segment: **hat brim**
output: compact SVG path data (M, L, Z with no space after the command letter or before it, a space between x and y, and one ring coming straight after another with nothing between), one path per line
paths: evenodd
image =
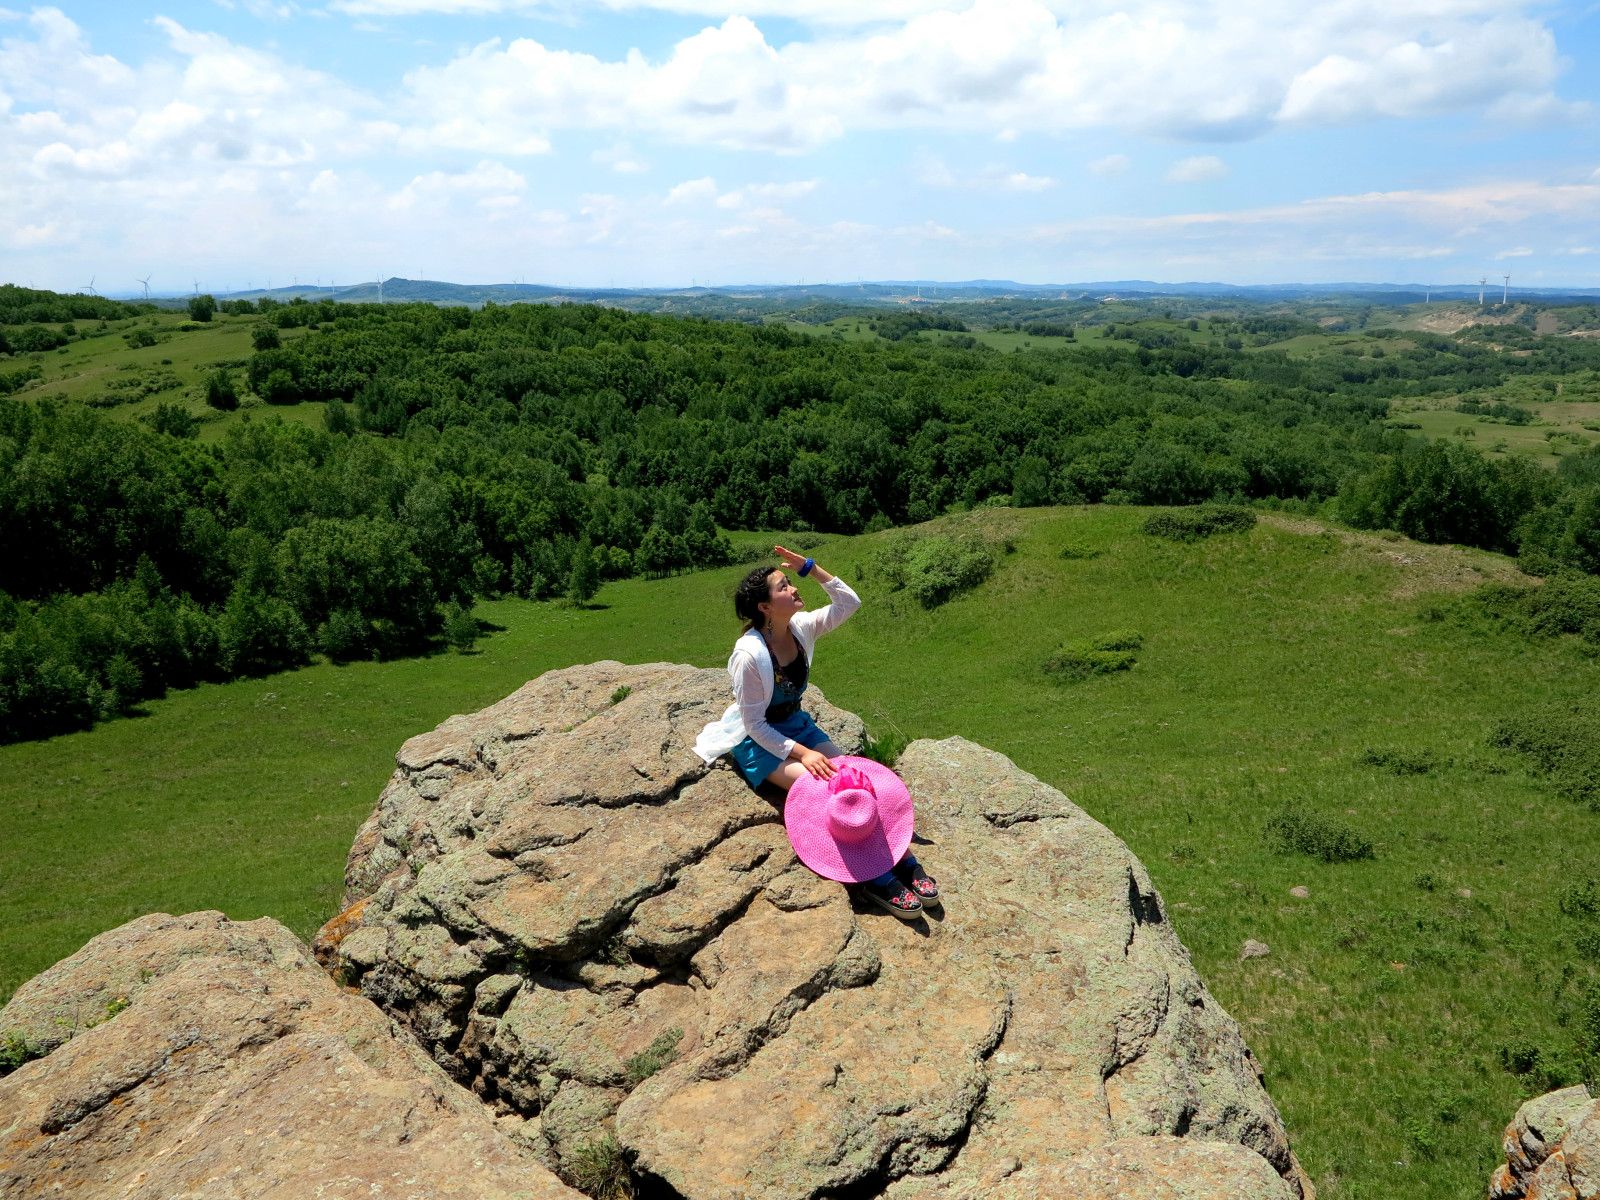
M879 824L870 836L856 843L837 841L830 831L827 818L830 782L805 774L790 787L784 806L784 823L792 846L802 862L821 877L845 883L862 883L884 874L900 861L910 847L914 822L913 805L909 789L894 771L878 762L848 754L833 760L835 767L853 766L870 780L877 802Z

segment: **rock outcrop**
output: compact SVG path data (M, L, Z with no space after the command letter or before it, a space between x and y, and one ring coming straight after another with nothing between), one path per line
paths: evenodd
M568 1175L608 1128L651 1193L703 1200L878 1195L899 1199L1052 1195L1290 1200L1311 1195L1239 1029L1200 983L1143 867L1114 836L1055 791L998 755L960 739L914 742L898 763L917 800L918 853L946 889L946 911L911 925L853 907L845 889L815 877L793 858L774 801L751 793L726 766L705 767L689 747L727 700L725 675L681 666L601 663L545 675L498 704L409 741L346 866L346 909L318 935L318 958L409 1029L437 1062ZM862 723L819 698L809 707L845 750L860 745Z
M1495 1170L1489 1189L1490 1200L1600 1200L1600 1105L1582 1085L1557 1090L1524 1103L1505 1132L1503 1146L1507 1161Z
M235 924L216 911L181 916L149 915L106 933L20 988L0 1014L0 1036L42 1055L0 1079L0 1196L136 1200L385 1196L459 1200L581 1200L523 1146L497 1129L491 1113L446 1077L403 1030L365 999L341 991L292 934L270 918Z

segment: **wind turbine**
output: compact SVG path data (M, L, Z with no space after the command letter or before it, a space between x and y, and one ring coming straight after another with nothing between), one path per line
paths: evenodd
M1480 277L1480 287L1479 306L1483 308L1484 302L1484 288L1487 282L1486 277Z
M1508 302L1509 281L1510 275L1505 273L1504 278L1502 305L1505 306Z
M150 275L137 281L141 283L143 290L143 299L148 301L149 297L149 283Z
M98 293L95 288L95 276L92 276L87 286L87 290L89 294L98 295Z

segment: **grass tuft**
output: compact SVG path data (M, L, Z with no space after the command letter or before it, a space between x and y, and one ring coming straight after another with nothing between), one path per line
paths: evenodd
M677 1057L677 1048L683 1036L682 1028L672 1028L657 1036L645 1050L627 1060L623 1066L628 1087L636 1087L646 1079L669 1065Z
M596 1200L631 1200L635 1193L632 1176L621 1146L614 1134L608 1133L601 1137L582 1144L562 1160L568 1183Z

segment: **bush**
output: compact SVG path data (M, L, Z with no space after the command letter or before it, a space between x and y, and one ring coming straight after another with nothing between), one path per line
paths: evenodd
M162 402L152 411L141 419L157 432L180 438L192 438L198 434L199 421L182 406L168 402Z
M41 1048L18 1031L13 1030L6 1033L0 1040L0 1078L6 1076L26 1063L42 1056L43 1052Z
M1593 810L1600 811L1600 715L1586 709L1552 703L1503 719L1493 730L1490 739L1492 745L1519 753L1530 759L1535 773L1548 777L1561 794L1584 803Z
M1049 678L1058 683L1077 683L1096 676L1131 669L1136 661L1136 652L1142 647L1143 635L1132 631L1119 631L1095 638L1067 641L1043 663L1043 670Z
M151 347L157 343L157 337L154 331L148 328L141 327L130 330L124 334L124 339L128 346L134 349Z
M1430 750L1408 751L1404 750L1366 748L1357 760L1364 765L1376 767L1396 775L1429 775L1441 764L1436 755Z
M891 591L906 590L924 609L934 608L979 585L991 575L998 561L997 550L977 535L950 536L925 535L899 537L890 542L875 558L874 567Z
M231 375L228 371L219 369L207 377L206 386L206 404L220 411L232 411L238 409L240 401Z
M473 648L479 635L479 623L470 606L455 601L445 606L444 635L448 644L459 653L465 653Z
M1283 808L1267 821L1266 832L1280 853L1307 855L1327 863L1350 862L1374 857L1373 844L1350 825L1339 819L1296 808Z
M1255 526L1257 518L1253 510L1236 506L1206 505L1194 508L1156 514L1147 519L1143 527L1144 533L1184 542L1192 542L1223 532L1246 532Z
M187 303L187 310L191 320L202 323L209 322L213 319L217 306L214 297L208 294L202 294L191 297Z

